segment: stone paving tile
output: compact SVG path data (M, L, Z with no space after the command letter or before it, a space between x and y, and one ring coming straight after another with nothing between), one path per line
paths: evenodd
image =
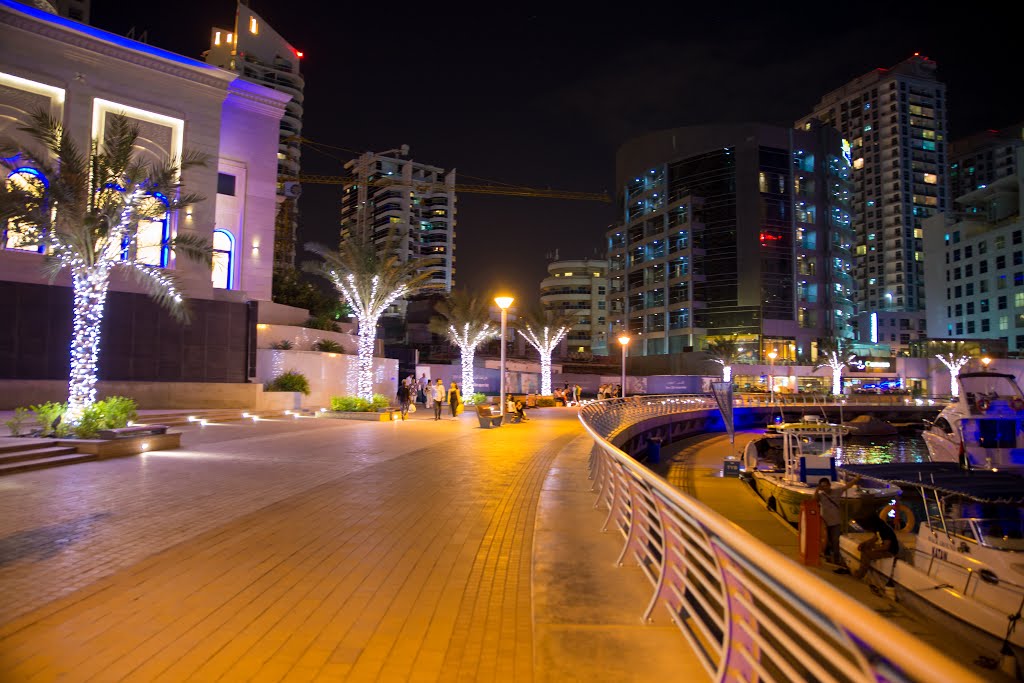
M484 431L472 419L369 423L316 420L191 428L182 450L17 475L0 480L0 585L0 679L149 680L499 680L532 678L531 550L539 492L558 450L582 432L566 410L552 419Z

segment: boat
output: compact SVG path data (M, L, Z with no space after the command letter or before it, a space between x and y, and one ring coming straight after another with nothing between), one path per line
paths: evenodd
M842 424L850 429L850 436L890 436L898 433L898 429L886 421L870 415L864 414Z
M1013 375L993 372L961 373L958 378L960 389L957 399L944 408L933 422L927 422L923 434L932 462L947 462L960 463L971 469L997 469L1024 472L1024 397Z
M1014 628L1024 606L1024 475L1007 471L965 470L954 462L843 466L842 470L901 489L903 496L890 512L898 517L900 551L897 558L875 560L867 576L894 588L898 599L955 628L957 633L992 655L1014 656L1019 664L1024 654L1024 628ZM843 555L859 564L857 544L869 535L849 532L840 539Z
M842 425L816 421L785 423L777 426L777 432L749 442L744 451L744 476L754 488L769 508L777 512L788 522L796 526L799 522L801 504L812 497L820 479L827 478L834 483L839 482L836 461L836 454L842 446L842 438L849 430ZM847 489L842 498L844 518L848 520L868 513L872 514L889 503L897 492L886 487L879 490L861 487ZM768 449L757 444L773 437L782 437L782 454L779 460L757 457Z

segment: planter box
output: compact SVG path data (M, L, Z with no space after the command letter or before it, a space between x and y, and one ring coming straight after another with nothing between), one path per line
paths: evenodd
M319 413L319 416L331 419L341 419L371 421L392 421L393 411L375 412L350 412L328 411Z
M159 435L141 436L107 440L61 439L56 440L57 445L72 447L76 448L78 453L96 455L99 460L110 458L136 455L147 451L175 449L180 447L181 432L174 432Z

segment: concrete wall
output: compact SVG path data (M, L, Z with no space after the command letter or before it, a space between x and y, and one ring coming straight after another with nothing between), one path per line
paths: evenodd
M296 371L302 373L309 380L311 395L302 398L303 407L312 408L329 407L331 396L352 395L356 394L356 380L355 373L357 359L355 355L337 354L298 350L283 350L257 349L257 377L260 382L267 383L280 374L287 371ZM395 400L398 378L398 361L374 357L374 392L382 394L391 401Z
M295 351L311 351L313 344L322 339L332 340L341 344L346 354L356 354L358 346L358 337L350 334L313 329L290 325L257 324L257 349L270 349L271 345L283 341L291 342Z

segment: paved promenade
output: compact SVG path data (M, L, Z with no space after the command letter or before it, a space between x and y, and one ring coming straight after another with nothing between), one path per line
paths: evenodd
M678 631L665 619L647 626L639 621L651 589L637 567L614 567L621 539L598 531L605 514L596 510L585 467L590 444L571 409L533 409L530 422L481 431L473 414L435 422L426 410L406 422L386 423L308 419L188 427L179 450L0 477L0 680L167 680L538 681L705 680Z

